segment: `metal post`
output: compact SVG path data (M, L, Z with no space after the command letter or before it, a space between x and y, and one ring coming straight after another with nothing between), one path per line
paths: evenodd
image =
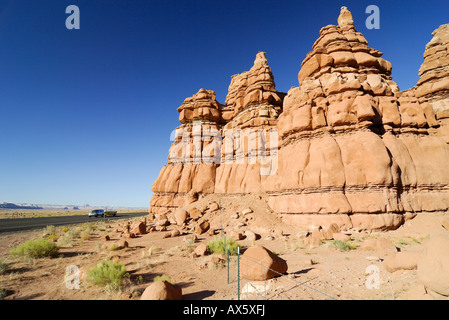
M230 263L229 252L230 248L231 247L227 246L227 282L229 285L229 271L230 273L229 268L230 270L229 261Z
M238 264L238 300L240 300L240 247L238 247L237 256L238 254L238 262L237 260Z

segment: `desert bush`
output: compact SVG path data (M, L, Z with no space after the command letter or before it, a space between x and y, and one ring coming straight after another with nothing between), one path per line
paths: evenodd
M83 231L80 236L82 240L90 240L91 238L91 233L88 231Z
M357 247L353 244L349 242L340 240L334 240L331 245L335 248L343 252L346 251L348 251L356 248Z
M9 269L9 265L2 260L0 258L0 275L4 274Z
M163 275L157 276L153 279L153 282L166 281L170 283L172 283L172 281L170 277L168 275L164 274Z
M51 257L56 255L58 253L59 247L51 241L42 238L40 239L27 241L14 248L9 251L10 255L19 257L32 258Z
M123 284L124 279L129 275L126 272L126 268L124 264L109 260L104 260L98 262L96 266L88 270L88 282L92 283L96 285L104 286L108 289L115 291L119 291Z
M47 237L46 239L53 242L59 241L58 240L60 237L60 235L56 234L52 234L48 236Z
M58 240L58 244L62 245L60 246L72 247L73 245L73 241L78 238L80 238L80 229L78 228L73 228L64 233Z
M235 240L231 238L227 238L226 241L222 238L221 238L210 241L208 244L208 248L209 252L213 253L226 254L227 247L229 246L229 254L232 255L236 255L240 246Z
M43 230L42 237L44 237L54 234L56 234L56 227L52 225L50 225L46 226Z
M0 287L0 300L6 297L7 295L6 289L5 291L4 289Z

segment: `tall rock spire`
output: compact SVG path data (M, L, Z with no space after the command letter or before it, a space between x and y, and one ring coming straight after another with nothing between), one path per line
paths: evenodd
M443 207L449 207L448 193L443 186L449 185L448 154L443 140L431 134L436 123L432 108L424 101L419 101L412 90L401 92L391 76L392 64L382 58L382 53L370 47L363 34L355 30L351 13L343 6L338 21L338 26L331 25L321 28L319 37L306 57L298 74L299 87L291 88L283 102L283 112L279 117L278 125L280 140L278 180L271 183L270 205L275 211L285 213L286 219L299 224L314 220L322 224L331 223L362 229L393 229L402 223L404 211L438 210ZM426 185L436 186L430 193L418 194L416 190ZM432 160L427 157L431 152Z
M353 21L352 13L349 11L347 7L343 6L342 8L341 6L341 11L339 16L338 19L338 23L339 27L344 28L354 28L354 19Z

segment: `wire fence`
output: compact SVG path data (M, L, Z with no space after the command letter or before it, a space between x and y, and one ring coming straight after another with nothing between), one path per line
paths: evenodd
M227 267L228 277L227 275L228 284L237 284L237 299L240 300L244 299L249 300L287 300L294 299L317 300L321 299L330 300L337 300L335 297L316 288L318 285L319 277L313 277L301 282L296 278L297 274L302 274L302 272L283 274L273 269L250 257L242 255L239 249L237 256L232 259L227 249ZM258 265L265 269L264 276L264 280L258 281L249 280L249 268L250 262L254 265ZM274 278L266 279L268 270L277 275ZM242 268L242 261L245 261L244 265Z

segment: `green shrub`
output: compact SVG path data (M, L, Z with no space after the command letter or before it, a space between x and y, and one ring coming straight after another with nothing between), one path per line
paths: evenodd
M7 296L7 293L5 289L4 291L4 289L0 287L0 300L1 300Z
M0 258L0 275L4 274L9 268L9 265L2 260Z
M56 234L56 227L52 225L47 225L43 230L42 237L45 237L49 235Z
M73 241L78 238L80 238L80 229L78 228L73 228L75 229L71 229L66 232L58 239L58 243L62 246L71 247L73 246Z
M170 283L172 283L172 281L170 277L168 275L164 274L163 275L157 276L153 279L153 282L166 281Z
M88 231L83 231L80 236L82 240L90 240L91 238L91 233Z
M236 255L240 246L235 240L231 238L227 238L226 241L226 245L223 238L219 238L211 241L208 244L208 248L209 252L213 253L226 254L227 247L229 246L229 254L232 255Z
M59 241L57 240L61 237L57 234L51 234L53 235L49 235L47 238L47 240L49 240L53 242Z
M99 261L96 266L88 270L88 282L95 284L95 285L106 286L106 288L116 291L120 290L122 286L124 280L128 275L126 272L126 268L124 264L119 263L109 260L105 260L103 261Z
M343 251L342 252L351 250L356 248L357 247L353 244L345 241L338 240L334 240L332 243L332 246L341 251Z
M27 241L14 248L10 250L10 255L15 256L30 258L34 258L49 257L55 256L58 252L59 248L57 245L50 241L45 239L40 239L34 240Z

